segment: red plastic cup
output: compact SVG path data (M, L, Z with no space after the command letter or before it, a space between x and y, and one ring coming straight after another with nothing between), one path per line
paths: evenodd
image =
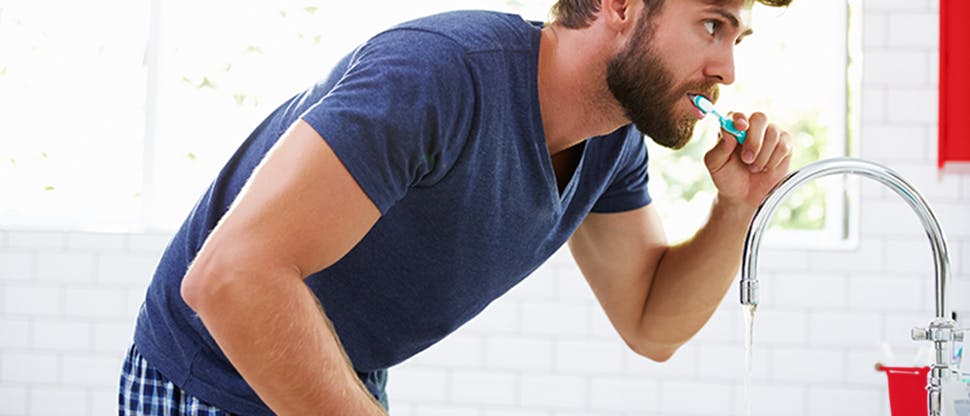
M931 367L895 367L879 366L878 370L887 374L891 414L895 416L927 416L928 408L927 375Z

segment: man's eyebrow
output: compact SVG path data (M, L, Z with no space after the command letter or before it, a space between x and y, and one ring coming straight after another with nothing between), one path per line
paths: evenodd
M729 22L736 29L740 27L741 21L738 16L723 8L718 7L714 7L709 10L721 16ZM741 33L739 37L744 37L753 34L753 28L749 28L742 33Z

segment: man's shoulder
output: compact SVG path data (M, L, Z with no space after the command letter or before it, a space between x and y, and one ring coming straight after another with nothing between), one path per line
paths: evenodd
M451 11L420 18L402 23L388 30L383 34L391 34L395 32L415 32L435 35L454 43L467 53L471 54L492 51L504 51L527 50L532 48L535 35L538 28L536 23L528 22L518 15L496 12L475 10L477 11Z

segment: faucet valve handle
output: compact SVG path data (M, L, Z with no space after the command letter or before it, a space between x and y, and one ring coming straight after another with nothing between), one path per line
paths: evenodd
M924 341L930 339L930 329L926 328L915 327L911 329L911 339L914 341Z
M913 327L911 331L911 339L915 341L950 342L962 342L964 339L964 330L955 327L952 322L940 321L933 321L928 328Z

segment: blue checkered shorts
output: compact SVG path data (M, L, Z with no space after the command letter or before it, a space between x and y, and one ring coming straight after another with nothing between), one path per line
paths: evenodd
M167 379L146 361L132 344L127 355L120 378L119 395L119 416L153 416L157 415L168 416L233 416L230 412L212 406L190 395Z

